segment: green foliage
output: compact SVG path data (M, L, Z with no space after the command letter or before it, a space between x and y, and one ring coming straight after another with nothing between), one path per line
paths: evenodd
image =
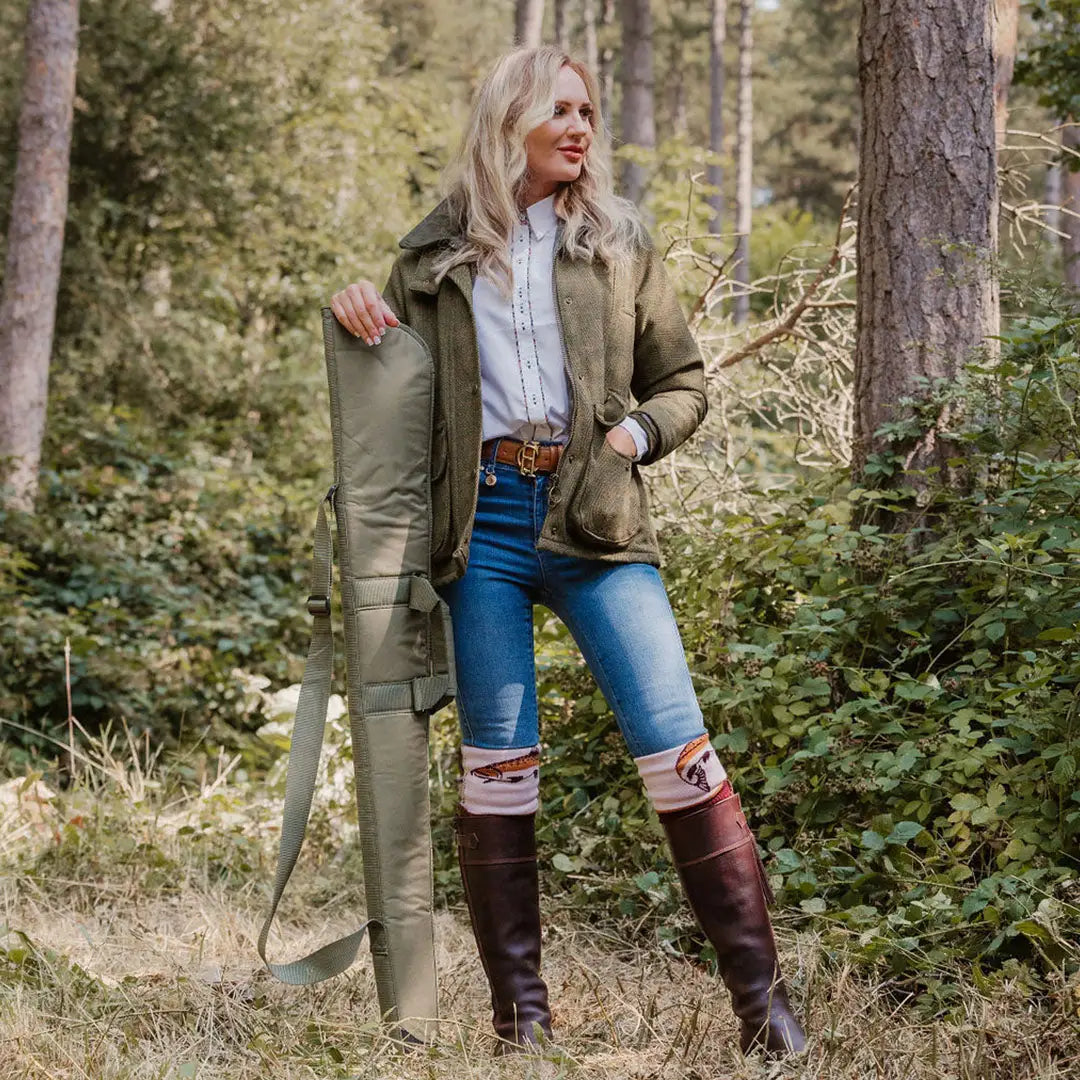
M57 465L46 472L37 515L8 512L0 518L0 651L6 659L0 672L0 713L9 723L3 738L37 748L61 732L67 715L64 645L70 639L72 706L81 723L92 728L115 716L157 741L176 738L186 724L190 735L211 725L217 738L234 741L233 725L242 725L241 692L230 671L239 664L286 682L296 673L307 633L302 603L306 591L312 516L326 477L298 475L288 484L251 459L243 445L222 451L190 432L150 453L134 418L87 410L91 435L56 420Z
M1038 88L1038 103L1050 109L1059 117L1080 117L1080 35L1076 32L1080 23L1080 0L1031 0L1025 6L1036 28L1033 38L1019 49L1014 71L1014 82ZM1067 167L1076 168L1070 159L1066 159Z

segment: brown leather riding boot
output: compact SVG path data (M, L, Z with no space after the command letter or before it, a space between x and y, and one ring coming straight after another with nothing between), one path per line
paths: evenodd
M779 967L776 945L766 905L773 900L757 851L755 839L742 812L738 795L723 792L703 804L660 814L687 897L704 933L715 948L720 975L732 996L733 1009L741 1021L741 1045L743 1052L762 1047L770 1057L805 1049L805 1035L792 1010Z
M535 814L517 815L470 814L459 806L455 822L462 881L479 954L491 988L494 1028L500 1039L496 1054L506 1053L535 1043L534 1022L550 1038L551 1024L547 987L540 975L541 943L538 874L534 826Z

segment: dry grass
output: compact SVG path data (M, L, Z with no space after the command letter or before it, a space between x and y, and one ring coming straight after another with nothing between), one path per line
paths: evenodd
M188 799L167 799L146 776L133 783L130 762L122 785L102 770L59 798L32 786L0 807L0 965L0 1078L138 1078L459 1078L520 1077L615 1078L811 1077L848 1078L1065 1078L1080 1068L1080 1034L1066 1004L1035 1010L1021 985L1002 979L991 989L964 988L949 1019L927 1020L882 985L873 985L824 950L814 936L782 933L786 971L814 1039L803 1060L777 1065L740 1057L735 1044L736 1024L721 986L701 968L623 939L559 920L548 926L544 969L552 990L558 1046L543 1057L492 1060L487 991L463 911L442 912L437 922L442 1018L438 1044L420 1051L404 1051L379 1028L371 966L362 960L346 976L310 989L281 986L262 969L253 946L266 905L274 846L265 826L267 808L245 787L215 779ZM277 956L299 951L355 925L361 896L349 859L332 867L307 866L287 907L285 936L272 946Z

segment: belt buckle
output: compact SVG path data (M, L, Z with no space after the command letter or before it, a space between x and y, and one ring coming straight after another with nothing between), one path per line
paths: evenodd
M541 444L535 441L524 441L518 449L515 460L521 474L532 477L536 477L536 463Z

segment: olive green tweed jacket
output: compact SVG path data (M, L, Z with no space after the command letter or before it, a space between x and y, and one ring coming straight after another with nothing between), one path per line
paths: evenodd
M561 248L562 225L560 221L554 269L555 298L563 333L572 405L568 440L550 489L549 506L537 547L559 553L617 562L643 561L660 566L660 554L639 467L660 460L685 441L707 415L703 363L659 254L650 243L616 264L568 258ZM382 294L396 316L420 337L433 355L436 374L435 416L431 460L432 502L432 579L437 585L460 577L465 572L478 493L482 421L479 362L472 308L473 267L459 264L436 285L432 266L441 250L459 236L445 199L398 243L401 249ZM638 463L612 449L604 434L630 413L648 433L649 448Z

